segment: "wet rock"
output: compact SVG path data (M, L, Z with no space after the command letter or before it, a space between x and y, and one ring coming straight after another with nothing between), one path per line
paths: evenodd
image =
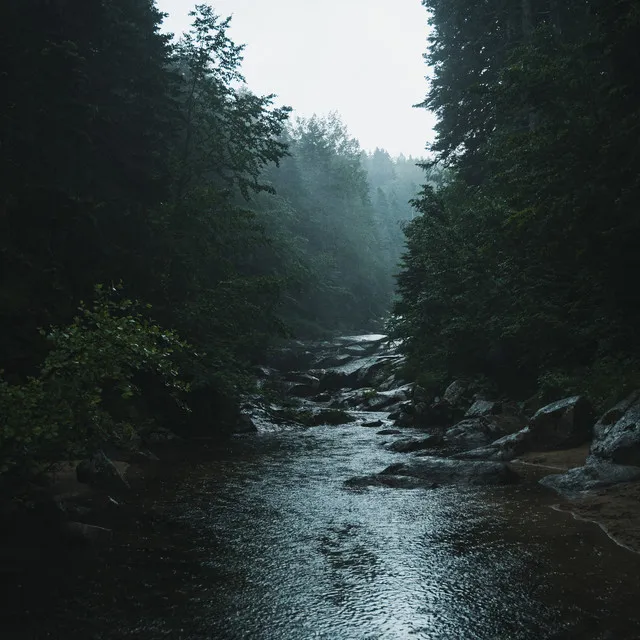
M431 399L424 388L416 384L413 389L412 397L415 404L421 403L428 404Z
M399 403L407 401L409 398L411 391L410 385L406 385L401 387L387 391L379 392L367 399L367 405L370 410L380 410L393 405L399 405Z
M137 464L147 464L152 463L159 462L159 457L152 452L146 449L142 449L132 452L129 456L129 462Z
M490 401L482 399L476 399L466 413L464 418L470 418L494 415L501 413L501 404L498 402Z
M387 467L380 475L403 476L408 476L439 484L499 485L510 484L517 482L519 478L506 464L498 462L482 461L458 460L433 457L421 457Z
M331 409L326 409L312 416L311 421L314 426L325 425L339 425L351 423L356 421L356 418L349 414L343 411Z
M518 431L523 427L522 421L516 417L500 415L496 416L491 415L464 419L445 432L445 440L448 445L466 449L475 449L489 445L498 439Z
M505 436L488 445L457 454L453 457L461 459L471 459L497 461L509 461L530 450L532 441L531 432L528 427L517 432Z
M332 355L324 356L315 361L313 364L314 369L327 369L344 365L348 363L354 359L354 356L346 354L334 354Z
M66 522L61 528L61 537L65 543L75 545L81 545L108 542L112 540L112 530L98 526L90 525L79 522Z
M320 387L322 391L338 390L344 388L358 388L375 386L389 376L389 368L399 361L399 357L385 354L356 359L342 366L327 369L322 376L320 382Z
M368 427L373 428L377 427L382 426L383 422L382 420L375 420L371 421L363 422L362 425L364 427Z
M288 395L295 397L304 398L308 398L316 395L319 388L305 384L296 384L288 389Z
M327 392L323 392L314 396L313 400L317 402L327 402L331 400L332 398L331 394Z
M141 434L142 440L147 445L160 445L174 442L180 440L179 436L178 436L170 430L164 427L157 425L155 425Z
M238 434L243 434L254 433L258 431L256 422L255 417L248 413L242 412L238 417L236 422L234 426L233 433Z
M377 435L384 435L382 436L389 435L395 435L400 434L403 432L402 431L398 429L389 428L387 429L383 429L377 432Z
M101 451L99 451L90 458L82 461L76 466L76 475L78 482L89 485L100 490L117 492L130 489L129 484L111 460Z
M437 488L438 484L429 480L410 476L373 474L368 476L355 477L345 481L345 486L352 488L381 487L385 487L401 489L432 489Z
M253 373L256 377L264 379L268 379L273 377L276 375L276 371L272 368L262 365L258 365L252 368Z
M531 419L529 424L532 435L534 449L540 451L575 447L589 441L593 432L593 411L589 402L582 396L574 396L547 405L538 410Z
M565 473L546 476L538 482L544 486L566 495L570 495L615 484L640 480L640 467L614 464L606 462L599 462L572 469Z
M598 421L594 427L594 438L590 452L592 457L620 464L635 465L640 466L640 391L636 391L606 412Z
M430 449L441 445L443 441L442 437L437 435L431 435L424 438L409 438L398 440L386 446L387 450L401 453L406 453Z
M458 405L464 401L469 388L468 384L460 380L456 380L448 386L442 399L444 402L452 406Z
M286 381L308 386L317 389L319 388L319 378L309 373L297 372L289 372L284 375L283 379Z

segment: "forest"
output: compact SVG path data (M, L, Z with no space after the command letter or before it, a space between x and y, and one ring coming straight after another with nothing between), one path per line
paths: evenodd
M231 429L239 396L252 388L251 366L260 362L269 346L287 337L319 338L340 331L381 328L390 309L394 289L393 274L404 244L401 224L415 215L409 203L425 176L412 158L392 158L386 151L364 152L336 113L296 119L273 95L255 95L242 76L243 48L229 37L230 18L220 17L210 5L197 5L191 15L192 28L175 39L161 30L163 16L149 0L72 2L29 0L3 3L0 12L2 74L0 118L0 326L0 469L5 480L55 461L81 455L106 442L126 443L142 425L155 421L189 431L215 431L222 436Z
M108 440L124 441L151 420L227 434L240 396L252 386L251 367L284 338L320 338L347 331L388 329L403 343L407 376L434 393L455 377L480 379L487 390L517 398L585 392L600 408L639 383L639 294L633 283L640 264L636 248L640 180L638 6L633 0L601 0L564 4L554 0L424 1L431 27L426 60L432 71L423 107L437 114L436 139L427 158L392 157L383 149L364 152L336 113L295 119L274 95L255 95L242 76L243 48L229 37L230 20L203 3L193 10L191 30L175 38L161 30L163 15L150 0L73 2L28 0L3 3L0 14L3 101L0 110L0 366L0 468L5 478L49 461L82 454Z
M583 392L601 409L639 385L640 292L634 284L640 265L636 244L640 227L637 205L640 194L640 73L640 10L635 0L568 2L540 0L470 2L466 0L424 0L432 25L427 62L433 69L423 106L438 114L437 137L431 149L433 160L449 172L446 187L436 191L427 185L413 202L420 214L409 225L395 313L395 333L404 339L411 372L428 388L437 388L454 377L482 378L487 388L521 399L536 392L547 398Z

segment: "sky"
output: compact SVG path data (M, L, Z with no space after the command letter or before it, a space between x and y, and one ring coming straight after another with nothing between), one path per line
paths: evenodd
M276 103L293 107L295 115L306 117L338 111L353 137L357 138L364 149L371 151L378 147L385 148L391 155L424 156L426 143L433 140L434 116L425 110L411 107L424 99L427 87L425 76L428 70L423 58L428 30L426 11L419 0L215 0L210 3L221 17L233 15L230 37L238 44L245 44L243 73L251 90L259 94L277 94ZM195 3L185 0L157 0L158 8L169 15L165 22L166 30L179 34L189 26L188 13Z

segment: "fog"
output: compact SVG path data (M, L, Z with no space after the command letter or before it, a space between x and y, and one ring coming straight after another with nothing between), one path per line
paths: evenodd
M433 115L411 106L422 101L426 88L425 76L427 69L422 56L427 46L427 15L419 0L327 0L321 3L296 0L277 0L267 3L256 0L219 0L213 6L222 16L233 15L231 35L237 43L247 43L243 68L249 86L257 93L277 93L280 101L292 106L297 114L304 116L338 111L351 132L368 151L381 146L394 155L424 156L425 142L432 139ZM182 0L158 0L158 6L169 15L165 23L168 30L178 34L188 26L190 5Z

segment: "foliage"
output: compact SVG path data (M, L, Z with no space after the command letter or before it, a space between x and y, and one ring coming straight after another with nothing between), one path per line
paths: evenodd
M457 178L435 194L426 190L415 203L420 216L407 227L407 248L399 281L401 299L396 308L396 333L404 339L411 367L416 374L429 369L439 376L489 375L501 389L520 394L532 393L539 381L544 389L590 390L597 402L621 393L637 375L639 301L632 283L640 273L634 241L638 234L637 202L640 195L638 141L638 58L621 44L638 35L637 3L591 0L579 8L545 0L525 0L521 3L424 0L433 28L427 61L435 67L424 105L438 114L438 138L432 148L439 162L454 168ZM604 391L607 376L612 392Z
M138 304L126 299L116 299L112 291L97 286L95 301L89 306L82 304L70 325L42 331L51 345L51 350L45 359L38 376L30 377L24 383L12 384L0 379L0 474L18 464L33 463L82 455L107 442L123 442L134 435L133 426L116 418L105 401L106 397L116 392L124 404L141 391L134 381L137 372L147 372L159 377L172 395L188 392L188 384L179 376L175 360L176 354L189 348L174 332L165 330L144 317Z

